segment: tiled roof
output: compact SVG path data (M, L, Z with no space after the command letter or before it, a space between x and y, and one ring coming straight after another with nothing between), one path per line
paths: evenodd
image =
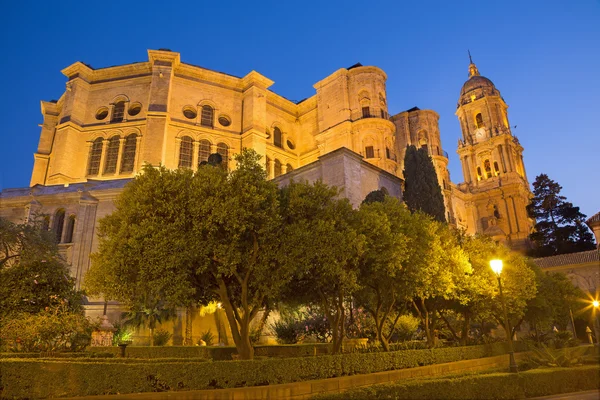
M598 212L587 220L586 222L589 226L590 223L599 222L600 222L600 212Z
M539 267L544 268L555 267L579 264L586 263L597 262L600 267L600 251L597 249L587 251L560 255L541 258L538 258L533 260Z
M91 191L109 189L117 189L122 188L133 179L127 177L126 179L104 180L89 180L88 182L74 183L67 185L54 185L48 186L40 185L36 185L32 187L20 188L11 188L0 191L0 198L8 198L32 195L50 195L62 193L68 193L82 191Z

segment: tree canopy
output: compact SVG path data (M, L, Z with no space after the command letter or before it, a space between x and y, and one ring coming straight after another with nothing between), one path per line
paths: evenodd
M412 145L407 147L404 162L404 174L405 186L403 196L404 201L411 211L415 211L419 210L431 216L438 221L442 222L446 222L444 199L442 193L434 166L430 156L425 148L418 149Z
M584 221L586 216L580 212L579 208L568 202L564 196L560 195L562 188L559 184L551 179L545 174L539 174L533 184L533 192L534 196L527 208L530 217L536 219L535 231L529 236L533 243L533 248L530 255L536 257L542 257L591 250L595 249L594 238Z

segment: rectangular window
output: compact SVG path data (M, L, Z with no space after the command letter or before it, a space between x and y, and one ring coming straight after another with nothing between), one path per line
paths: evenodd
M370 108L368 107L362 107L362 114L363 118L369 118L370 116Z
M365 147L365 158L374 158L374 150L373 146L369 146Z

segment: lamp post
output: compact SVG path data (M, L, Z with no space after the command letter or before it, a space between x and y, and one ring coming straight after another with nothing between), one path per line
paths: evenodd
M518 367L515 360L514 353L512 337L512 332L509 321L504 297L503 294L501 281L501 277L500 277L503 266L503 261L499 259L495 259L490 261L490 265L497 277L499 288L500 298L502 306L505 323L505 328L507 332L508 340L509 360L509 372L518 372Z

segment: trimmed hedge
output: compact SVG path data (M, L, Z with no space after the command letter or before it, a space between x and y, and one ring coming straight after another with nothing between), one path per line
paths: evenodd
M501 344L480 346L370 353L356 353L296 358L275 358L228 362L192 360L179 360L175 362L164 360L147 361L134 359L124 362L113 359L80 361L80 359L63 360L47 359L0 359L2 397L54 397L178 390L208 389L268 385L375 372L505 354L505 346Z
M596 365L570 368L537 369L518 373L494 373L442 378L416 379L400 383L383 384L349 390L341 393L313 396L314 400L351 400L374 399L512 399L521 399L525 397L534 397L596 389L600 389L600 368Z

